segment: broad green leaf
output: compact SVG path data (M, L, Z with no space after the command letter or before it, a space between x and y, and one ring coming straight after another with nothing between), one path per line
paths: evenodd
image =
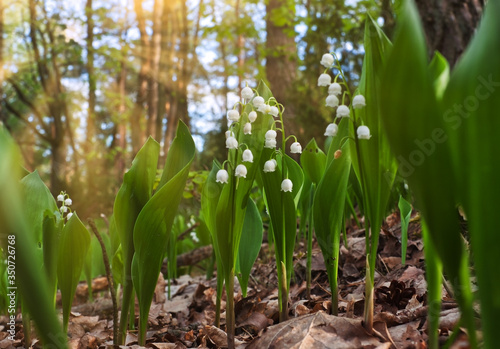
M19 180L20 174L21 155L13 140L3 126L0 125L0 193L0 226L4 235L0 241L4 249L8 241L3 237L15 236L16 266L16 285L23 296L25 305L37 327L41 339L45 346L62 349L67 348L67 336L63 333L53 305L53 301L49 289L46 273L40 273L39 267L43 262L37 251L36 242L26 218L26 208L22 204L22 192Z
M408 228L411 216L412 208L409 202L405 200L401 195L399 200L398 205L400 211L401 225L401 241L402 253L401 251L402 264L404 265L406 261L407 244L408 238Z
M381 100L382 116L388 137L399 163L398 174L407 180L415 195L415 206L420 210L428 225L435 248L443 263L444 269L456 290L456 295L471 336L471 341L475 343L473 327L472 301L468 276L463 274L462 266L467 258L460 233L456 209L456 178L453 172L450 144L446 142L447 138L446 129L434 92L433 81L428 66L425 38L414 2L404 1L392 51L388 58L382 85L391 89L383 89ZM408 96L418 96L418 98L408 98Z
M41 248L42 238L42 229L45 211L56 212L58 209L56 202L50 191L40 177L37 170L22 178L21 182L23 193L26 210L25 214L27 218L27 223L35 238L35 240Z
M318 184L322 177L326 164L326 156L322 150L318 147L314 138L308 143L301 155L300 160L305 176L309 178L309 180L316 184Z
M167 155L166 166L172 166L179 171L175 174L166 167L163 172L167 182L160 181L159 188L141 210L134 227L133 239L135 252L132 263L132 278L139 303L140 315L140 325L139 334L140 342L144 345L147 321L154 290L157 282L172 226L184 189L190 166L194 158L195 146L192 138L186 125L181 120L178 125L176 136ZM168 158L172 158L183 163L176 163Z
M263 231L262 219L255 203L249 197L240 243L238 263L239 261L239 270L241 274L238 278L241 286L243 297L246 297L248 281L251 270L257 258L262 245Z
M63 228L63 221L59 212L52 212L48 209L45 213L43 223L43 241L42 241L44 268L48 276L50 292L52 296L54 308L56 304L57 284L57 269L59 249L61 233Z
M65 332L67 329L71 306L84 264L88 249L90 245L90 235L86 228L79 219L75 212L62 229L61 235L57 268L58 282L62 297L63 317L63 325Z
M500 161L497 132L500 126L500 121L497 116L500 109L500 66L497 59L500 54L500 23L497 18L500 11L500 0L489 0L485 7L483 19L468 48L452 73L443 101L442 116L452 144L453 159L455 160L455 171L460 177L457 188L468 219L475 270L477 276L485 348L494 348L498 346L497 324L500 313L500 280L492 271L499 263L498 247L500 243L497 216L500 208L498 178L500 171Z
M332 141L330 148L332 151L340 149L343 153L340 157L331 161L327 167L322 178L317 187L314 199L313 208L313 218L315 231L318 243L322 251L332 292L332 310L336 315L338 305L337 282L341 230L344 223L344 208L346 200L349 175L351 166L350 147L350 142L345 142L340 148L340 140L348 134L349 129L348 120L342 120L339 127L339 133Z
M134 253L133 233L136 220L142 209L151 196L155 179L160 146L155 140L150 137L145 144L139 151L136 156L129 171L124 175L124 179L115 199L113 215L119 237L121 243L124 269L123 274L123 288L122 305L120 321L119 341L122 345L125 339L128 320L128 312L133 290L133 286L131 280L131 266Z

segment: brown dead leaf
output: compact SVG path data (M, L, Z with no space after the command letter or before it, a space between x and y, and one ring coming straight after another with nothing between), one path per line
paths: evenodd
M347 348L358 349L363 348L368 346L373 347L385 343L379 339L369 335L364 329L361 324L361 320L355 320L328 315L323 312L319 312L293 319L268 328L261 337L250 344L246 349L285 348L293 348L297 347L321 349L331 348L334 341L335 348L342 349Z

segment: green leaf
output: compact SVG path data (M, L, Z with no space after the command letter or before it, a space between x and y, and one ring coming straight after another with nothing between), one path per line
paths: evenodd
M61 215L56 211L55 213L47 210L44 217L43 224L43 243L42 241L44 268L48 276L50 293L52 294L54 308L56 304L57 284L57 267L61 233L63 228L63 221Z
M0 193L0 225L4 234L8 237L15 236L16 266L16 286L19 285L19 290L24 299L24 303L36 325L44 346L64 349L67 348L67 337L62 331L61 326L53 306L53 301L49 290L48 281L45 273L40 273L39 266L43 263L37 251L35 238L27 223L26 208L22 204L22 193L19 178L21 159L21 155L13 140L3 126L0 125L0 170ZM8 241L3 236L0 242L5 249Z
M326 156L322 150L318 147L314 138L308 143L301 155L300 160L305 176L309 178L314 184L318 184L322 177L326 164Z
M63 317L63 327L66 332L74 296L80 277L90 243L90 234L80 220L75 212L65 225L62 231L61 236L59 254L57 268L58 282L62 297Z
M388 137L399 163L398 174L407 180L415 196L415 206L420 210L428 225L435 248L443 263L444 269L456 290L456 295L465 319L472 343L475 343L475 338L472 308L472 298L468 276L463 273L462 268L467 259L457 218L456 203L456 178L452 172L452 155L444 121L434 92L433 81L427 63L426 44L418 12L413 2L404 1L393 49L388 58L382 85L391 89L384 89L381 98L382 117ZM418 96L418 98L408 98L408 96Z
M408 236L408 228L411 216L412 208L409 202L405 200L403 196L400 197L398 205L400 211L401 225L401 242L402 250L401 254L402 258L402 264L404 265L406 261L407 244Z
M498 148L498 132L500 121L497 115L500 108L500 66L496 59L500 54L500 45L498 13L500 13L500 0L487 1L482 21L469 46L454 70L443 99L442 116L451 142L455 173L460 177L456 187L468 219L474 263L479 289L478 293L481 307L482 328L485 348L497 348L498 330L496 324L500 315L500 281L498 277L493 277L492 271L500 262L498 251L500 240L497 217L500 207L498 187L498 175L500 171L500 164Z
M176 136L167 155L166 166L171 166L178 172L174 173L171 169L166 167L163 172L163 176L157 191L145 205L137 218L134 228L133 239L135 250L132 265L132 278L139 303L140 317L139 342L144 344L147 321L154 290L157 282L172 226L182 195L191 164L194 158L195 150L194 142L186 125L181 120L178 125ZM175 161L182 161L181 164Z
M325 262L332 292L332 308L334 313L336 313L338 302L337 294L338 290L337 285L338 267L341 229L344 223L344 209L347 195L347 191L349 176L351 165L350 146L350 142L345 142L341 148L342 154L337 160L333 158L327 167L323 176L316 190L313 205L313 218L316 236L321 249ZM349 121L344 119L340 122L338 135L333 139L330 148L332 151L339 149L341 139L347 135L349 130Z
M243 297L247 297L247 286L251 270L258 256L262 244L263 230L262 219L255 203L249 198L240 242L239 255L239 268L241 275L237 275L241 286Z

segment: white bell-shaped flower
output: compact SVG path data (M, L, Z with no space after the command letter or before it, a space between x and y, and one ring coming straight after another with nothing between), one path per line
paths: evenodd
M277 145L277 143L276 139L267 139L266 138L264 147L267 148L271 149L275 149Z
M246 87L242 89L241 94L241 95L243 99L248 100L252 98L254 94L252 89L250 87L246 86Z
M262 105L266 103L265 102L264 98L260 96L256 96L253 100L252 102L254 107L257 108L258 108Z
M357 95L353 98L352 105L354 109L360 109L366 106L366 104L365 97L362 95Z
M233 109L229 111L228 110L227 116L229 120L234 122L238 122L240 118L240 114L237 110Z
M281 191L286 192L292 192L293 186L293 184L291 180L290 179L286 179L282 181L281 186Z
M252 127L250 122L249 122L244 125L244 129L243 130L245 135L251 135L251 133Z
M323 74L320 75L318 79L318 86L329 86L331 83L331 76L328 74L323 73Z
M221 183L228 183L228 179L229 177L228 172L224 169L222 169L218 171L216 175L216 182Z
M276 139L277 136L277 132L274 130L268 130L265 135L266 140L271 139Z
M321 60L320 63L322 65L326 68L330 68L333 64L334 63L334 59L333 55L327 53L323 55Z
M337 107L339 104L339 99L334 95L329 95L326 99L326 106L329 107Z
M332 137L337 135L338 131L338 125L334 123L330 123L327 127L324 135L327 136L332 136Z
M235 137L231 137L233 136L226 138L226 148L231 149L237 149L238 147L238 142Z
M262 113L265 114L270 114L271 110L271 106L267 104L263 104L259 106L257 110Z
M340 84L335 82L331 84L328 89L328 94L331 95L340 95L342 92L342 88Z
M257 112L253 111L251 111L248 115L248 117L249 121L253 123L257 118Z
M229 130L225 132L225 135L226 139L230 137L235 137L234 132L230 130Z
M263 172L269 173L267 172L273 172L276 170L277 162L275 159L272 159L265 162Z
M248 162L253 163L253 155L250 149L245 149L243 152L242 157L242 161L244 162Z
M71 212L69 212L66 217L67 221L68 220L72 217L73 213Z
M362 125L357 128L357 133L358 139L367 139L367 140L371 138L371 136L369 128L366 126Z
M68 211L68 207L66 206L62 206L61 205L60 210L62 213L66 213Z
M348 107L345 105L341 105L337 108L337 112L336 114L338 118L348 117L350 116L350 112L349 107Z
M64 197L64 195L63 194L59 194L57 197L57 201L62 202L65 200Z
M302 153L302 148L300 143L299 142L295 142L291 144L290 148L290 152L293 153L298 153L298 154Z
M71 206L72 204L72 199L68 198L64 201L64 204L67 206Z
M247 172L247 168L242 164L241 164L237 166L235 170L235 176L237 177L241 177L246 178Z
M270 114L274 117L278 117L279 113L279 109L275 106L271 106L269 113Z

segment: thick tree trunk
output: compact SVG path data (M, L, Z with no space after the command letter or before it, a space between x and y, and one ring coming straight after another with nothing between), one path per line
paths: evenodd
M297 64L297 49L295 41L294 21L295 15L294 3L288 0L269 0L267 7L267 17L266 21L267 29L267 36L266 47L268 53L266 59L266 74L272 92L277 101L285 106L285 110L287 121L287 134L296 132L296 128L293 121L295 114L295 110L293 100L290 96L289 90L292 86L296 78ZM284 19L282 13L288 14ZM281 23L276 22L278 17Z
M484 0L417 0L416 2L421 16L425 32L427 38L427 42L431 55L435 51L439 51L448 61L452 68L465 50L475 31L481 18L484 5Z

